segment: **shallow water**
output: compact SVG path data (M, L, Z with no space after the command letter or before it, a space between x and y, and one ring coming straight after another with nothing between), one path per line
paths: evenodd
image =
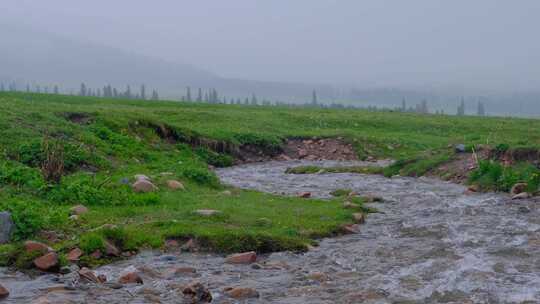
M323 240L317 248L305 254L277 253L262 257L261 263L280 267L257 269L244 265L225 265L223 256L204 254L163 254L156 252L145 252L131 259L96 269L113 282L125 268L134 267L143 273L144 286L128 286L118 290L96 285L75 285L74 290L46 291L52 286L70 284L71 278L52 275L43 276L33 279L18 273L0 272L0 282L11 290L11 295L5 303L30 303L38 299L58 303L181 303L179 286L197 279L210 288L215 303L235 303L221 292L227 286L253 287L260 292L261 297L244 303L529 303L540 303L540 212L536 201L510 201L507 196L498 194L463 195L465 187L427 178L416 179L399 177L388 179L381 176L345 174L284 175L287 167L321 162L301 162L295 161L252 164L217 170L222 182L241 188L291 195L308 190L314 197L329 198L329 192L338 188L349 188L361 194L375 194L384 198L385 203L372 204L384 213L370 215L358 234ZM180 266L196 267L197 275L171 275L168 270ZM336 162L324 162L323 165L336 165ZM325 275L309 275L318 272Z

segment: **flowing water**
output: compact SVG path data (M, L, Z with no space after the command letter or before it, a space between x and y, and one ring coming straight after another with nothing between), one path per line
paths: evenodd
M68 285L73 278L51 275L30 278L19 273L0 272L0 282L11 290L11 295L5 303L170 303L182 303L178 290L183 284L197 280L208 286L214 298L213 303L236 303L221 292L225 286L239 286L256 288L261 298L248 300L244 303L531 303L540 303L540 211L535 200L510 201L505 194L483 194L465 195L463 186L425 178L418 179L398 177L388 179L381 176L350 174L326 174L292 175L283 173L287 167L314 163L293 161L252 164L217 170L223 182L237 187L274 193L294 195L307 190L315 197L328 198L330 191L340 188L349 188L361 194L373 194L384 197L385 202L372 205L383 212L370 215L358 234L322 240L320 246L304 254L277 253L262 257L261 263L272 266L258 269L248 265L227 265L222 256L209 254L163 254L156 252L145 252L131 259L97 269L97 274L104 274L113 282L123 270L136 268L142 273L145 284L115 289L105 285L79 285L68 289L56 287ZM171 275L169 270L180 265L197 268L197 274ZM318 165L336 165L335 161L320 163Z

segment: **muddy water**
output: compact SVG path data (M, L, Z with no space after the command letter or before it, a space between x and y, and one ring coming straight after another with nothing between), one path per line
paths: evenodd
M143 273L144 285L115 289L105 286L75 284L76 278L50 275L32 279L24 275L1 271L0 282L13 292L5 303L152 303L182 303L178 290L181 285L198 279L209 287L216 303L236 303L222 294L222 289L227 286L241 286L256 288L262 296L244 303L540 303L540 212L537 201L509 201L506 196L495 194L464 195L462 186L429 179L395 178L350 174L286 175L285 169L300 162L273 162L247 165L219 170L218 174L224 182L238 187L282 194L295 194L302 191L310 191L316 197L328 197L330 191L340 188L350 188L362 194L375 194L383 197L386 201L375 205L382 213L370 215L358 234L323 240L318 248L305 254L278 253L263 257L261 263L273 266L255 269L250 266L236 266L224 264L222 256L202 254L163 254L155 252L145 252L130 260L103 267L97 270L113 281L124 271L134 267ZM169 270L183 266L196 267L197 274L172 275ZM74 283L73 290L53 288ZM324 165L336 165L326 161Z

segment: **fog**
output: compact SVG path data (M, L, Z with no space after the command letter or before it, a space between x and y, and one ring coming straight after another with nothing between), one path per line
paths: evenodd
M190 65L222 78L247 80L331 85L335 87L378 88L391 88L446 91L459 90L456 95L471 91L475 94L512 93L518 91L537 91L540 86L540 42L538 38L540 2L535 0L506 1L500 0L411 0L407 1L369 0L272 0L184 1L172 0L150 1L105 0L83 1L61 0L1 0L2 17L0 24L21 27L49 33L71 40L113 48L170 62Z

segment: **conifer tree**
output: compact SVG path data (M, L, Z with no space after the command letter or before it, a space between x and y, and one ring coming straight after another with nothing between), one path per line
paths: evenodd
M59 94L59 90L58 85L55 85L53 89L53 93L57 95Z
M159 100L159 96L157 90L154 89L152 92L152 95L151 99L154 100Z
M130 85L128 85L125 93L125 98L131 99L132 97L132 95Z
M85 84L83 83L81 83L79 94L79 96L87 96L87 88ZM38 85L38 89L39 91L39 87Z
M202 90L201 88L198 88L197 100L195 101L200 102L202 102L203 101Z
M191 102L192 100L191 92L191 88L189 86L187 87L186 100L187 102Z
M142 84L140 90L140 98L144 100L146 100L146 88L144 84Z
M478 106L477 113L478 116L484 116L486 115L485 111L485 107L483 102L478 102Z

